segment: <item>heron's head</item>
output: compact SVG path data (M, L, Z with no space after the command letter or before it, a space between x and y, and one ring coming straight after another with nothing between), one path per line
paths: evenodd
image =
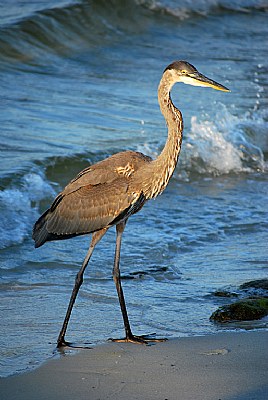
M210 87L214 89L228 92L229 89L222 85L210 79L198 72L196 68L188 62L184 61L175 61L166 68L164 72L169 71L171 75L174 82L182 82L190 85L206 87Z

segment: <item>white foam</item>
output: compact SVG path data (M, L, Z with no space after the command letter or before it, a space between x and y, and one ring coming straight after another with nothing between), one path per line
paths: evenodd
M223 105L219 110L217 115L212 120L210 116L205 115L199 121L196 117L192 117L190 132L185 133L184 143L180 160L180 169L178 172L180 178L184 179L188 179L190 173L208 174L217 175L242 172L246 173L256 171L263 171L267 170L267 163L265 163L262 148L259 146L264 143L265 132L267 128L267 124L262 115L247 115L240 117L232 115ZM249 129L253 124L255 131ZM260 126L264 127L261 131Z
M181 20L185 20L185 19L190 17L192 13L196 13L202 15L206 15L212 10L216 8L223 8L236 11L243 12L248 12L248 9L253 8L262 8L267 6L263 1L259 0L191 0L149 0L136 0L136 3L144 6L148 8L153 11L156 11L168 14Z
M52 187L44 178L41 174L33 173L28 173L22 177L17 187L10 187L0 192L0 249L21 243L31 234L32 229L32 225L37 216L37 209L39 202L43 199L55 194Z
M233 173L249 173L255 171L263 172L268 169L267 161L265 162L263 153L268 147L267 133L268 129L267 116L262 113L247 114L243 116L236 116L232 114L223 106L218 106L218 112L216 116L204 115L199 119L195 116L191 118L191 125L190 129L185 128L182 149L177 170L175 176L180 179L184 180L188 180L191 173L217 176L219 175ZM154 145L146 143L142 146L139 146L138 150L155 158L157 157L157 152Z

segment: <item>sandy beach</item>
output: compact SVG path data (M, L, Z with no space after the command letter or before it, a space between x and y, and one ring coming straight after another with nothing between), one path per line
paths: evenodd
M268 332L246 332L244 333L225 333L200 337L173 339L163 343L158 343L150 346L116 343L109 343L90 349L84 349L73 354L64 354L51 360L32 372L6 378L0 379L0 394L2 400L54 400L71 400L75 399L84 400L124 399L133 400L139 399L152 400L268 400Z

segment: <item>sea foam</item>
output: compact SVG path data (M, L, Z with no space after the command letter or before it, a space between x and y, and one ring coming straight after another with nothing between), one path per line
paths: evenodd
M263 151L261 146L264 146L263 134L267 125L264 116L256 113L252 115L248 114L241 117L233 115L223 106L222 106L212 121L209 116L204 116L199 120L194 116L191 120L191 127L190 131L186 136L185 150L182 155L182 166L189 172L195 172L203 174L210 174L217 175L233 173L260 171L267 170L267 163L265 163ZM262 131L259 127L262 126Z
M34 173L29 173L23 176L17 184L0 192L0 249L21 243L30 235L33 223L38 214L37 209L40 201L55 194L53 187L45 179L40 171L40 174Z
M175 178L182 180L189 180L191 175L196 174L217 176L225 174L240 173L263 172L267 171L268 165L264 158L264 154L267 150L268 146L266 133L268 129L267 116L265 113L255 112L240 116L233 115L224 106L220 106L217 114L213 117L207 114L203 114L200 118L193 116L190 122L190 127L185 126L182 148L177 169L175 173ZM161 150L162 145L147 142L142 145L137 146L137 150L150 156L155 159Z

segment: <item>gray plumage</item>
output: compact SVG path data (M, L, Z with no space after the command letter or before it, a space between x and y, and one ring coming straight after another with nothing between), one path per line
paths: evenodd
M142 190L136 188L133 181L133 175L140 173L145 169L151 158L140 153L128 151L126 152L118 153L98 163L87 168L78 174L76 178L72 180L56 198L49 209L42 215L36 223L34 228L33 235L36 247L43 245L46 241L64 239L79 235L90 233L113 225L135 212L143 205L146 200L142 193ZM134 205L139 202L139 206Z

